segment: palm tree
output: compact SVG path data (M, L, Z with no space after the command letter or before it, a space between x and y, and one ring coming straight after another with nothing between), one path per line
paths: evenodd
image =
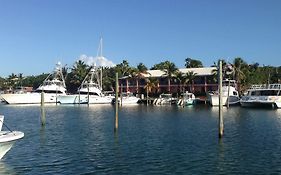
M194 80L196 76L197 73L195 73L192 71L188 72L187 72L185 76L186 76L186 80L185 78L186 83L191 83L190 92L194 93L193 92L193 88Z
M81 84L88 73L90 69L90 67L81 60L80 60L76 62L71 70L71 71L67 78L68 90L69 91L71 92L75 92Z
M131 72L131 69L127 60L123 60L122 63L116 65L116 68L115 66L117 73L118 71L119 77L129 76Z
M8 76L7 81L7 83L10 89L11 89L15 88L17 84L19 79L17 75L13 73L12 74Z
M137 93L138 95L139 93L139 79L144 77L144 73L145 74L149 73L147 72L147 68L143 63L139 63L137 66L137 68L131 68L131 76L136 79Z
M144 89L146 89L147 97L147 105L148 103L149 93L155 93L153 92L158 91L158 86L157 86L159 82L158 79L154 78L148 78L146 81L146 86L145 84Z
M243 73L243 68L248 67L248 66L244 60L242 58L238 57L236 58L235 58L233 62L234 74L234 78L236 81L238 85L238 91L242 90L241 89L241 85L243 80L246 78L244 72Z
M170 94L170 85L171 87L170 82L171 80L175 75L178 70L178 69L175 65L175 64L169 61L166 61L164 64L164 65L161 70L165 72L164 76L166 76L168 80L168 91Z
M180 93L184 92L185 90L186 83L189 81L188 76L186 74L179 71L176 73L176 79L178 80L180 87Z

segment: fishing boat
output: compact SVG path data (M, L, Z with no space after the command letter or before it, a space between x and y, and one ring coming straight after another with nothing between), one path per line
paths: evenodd
M259 107L263 108L268 107L277 108L281 108L281 84L263 84L259 85L253 85L249 88L244 96L243 95L240 101L242 107Z
M181 106L186 106L195 104L196 99L194 94L187 91L185 93L181 94L181 98L177 101L177 104Z
M236 82L235 80L231 80L225 79L227 80L223 80L222 89L222 103L225 107L228 103L230 105L234 105L239 104L240 100L239 102L240 99L238 91L236 89ZM208 91L207 96L209 103L213 106L219 106L219 95L218 91L214 91L216 92L209 92Z
M114 97L110 95L105 95L102 90L102 66L98 69L95 63L91 68L89 72L84 79L79 88L76 94L72 94L70 95L66 94L58 97L58 102L62 104L111 104ZM102 43L102 39L101 37L96 58L104 58L102 54L102 50L103 46Z
M77 94L67 95L67 94L59 96L58 98L58 102L62 104L109 104L112 102L113 96L107 96L102 93L101 86L101 82L99 77L98 70L94 64L86 76L80 86L77 92Z
M20 139L24 137L24 133L19 131L2 131L2 127L4 123L4 116L2 115L0 115L0 159L2 159L5 154L10 150L15 142Z
M33 92L21 93L13 93L1 94L2 97L6 103L11 104L37 104L41 103L41 93L44 92L44 102L47 103L56 103L57 101L58 96L66 94L66 89L64 77L62 73L62 69L61 64L62 63L58 62L53 73L50 73L40 86L34 91Z
M172 97L172 94L168 94L162 93L164 94L160 94L158 98L156 98L153 102L154 105L165 105L174 103L176 100L176 99Z

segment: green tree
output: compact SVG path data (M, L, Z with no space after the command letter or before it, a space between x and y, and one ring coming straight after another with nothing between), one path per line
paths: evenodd
M138 95L139 93L139 80L144 77L144 74L147 74L147 68L143 63L139 63L137 66L137 68L131 68L131 77L135 79L136 79L137 93Z
M203 65L201 61L199 60L188 58L186 58L185 61L185 67L188 68L199 68L203 67Z
M238 57L236 58L235 58L233 62L234 74L234 78L236 81L238 85L238 91L241 91L241 84L242 86L245 84L243 84L246 77L245 76L244 70L245 71L249 70L248 69L248 65L247 64L242 58Z
M73 93L77 91L78 87L80 87L81 84L88 73L90 69L90 67L81 60L80 60L76 62L75 63L73 67L68 75L66 80L67 88L68 91Z
M164 71L164 76L166 76L168 81L168 91L170 94L171 88L170 90L171 84L171 80L175 75L178 70L178 69L174 63L169 61L166 61L159 64L159 66L160 70Z
M129 76L131 72L131 67L129 66L129 62L127 60L123 60L122 63L118 64L117 64L115 68L118 73L119 78L120 77Z
M146 89L147 95L147 99L150 93L151 96L151 93L154 93L158 91L158 86L156 86L160 83L159 82L157 78L153 78L151 77L146 80L146 85L144 87L145 91Z
M187 72L185 76L186 76L186 81L185 79L186 83L187 83L191 84L190 88L190 92L194 93L193 92L194 79L196 78L197 73L195 73L192 71L189 72Z

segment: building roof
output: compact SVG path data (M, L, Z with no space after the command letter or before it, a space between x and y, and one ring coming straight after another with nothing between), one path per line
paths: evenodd
M218 69L215 67L206 67L202 68L182 68L178 70L183 73L193 72L197 75L195 76L204 76L211 75L213 74L213 70L214 70ZM166 76L164 71L160 70L149 70L148 69L147 74L143 74L144 77L164 77Z

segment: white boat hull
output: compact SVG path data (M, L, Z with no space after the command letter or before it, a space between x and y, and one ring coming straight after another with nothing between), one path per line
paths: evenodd
M41 93L27 93L25 94L1 94L2 98L9 104L40 104L41 102ZM60 94L46 93L44 93L44 102L47 103L56 103L57 101L57 97L61 95Z
M211 105L214 106L219 106L219 95L210 95L209 100ZM229 96L229 104L232 105L239 104L239 97L237 96ZM228 100L227 96L223 96L222 99L222 103L225 107L226 106L228 102L227 100Z
M2 130L2 126L4 121L4 116L0 114L0 159L11 149L16 140L20 139L24 137L24 133L19 131L1 131Z
M20 139L24 137L24 133L19 131L12 131L14 132L6 131L1 131L0 134L0 159L2 159L2 158L12 147L16 140Z
M241 98L240 103L242 107L262 107L260 108L266 107L277 108L281 108L281 97L267 96L245 96Z
M58 102L62 104L89 104L111 104L112 102L113 97L109 96L105 96L89 95L89 101L88 99L88 95L80 95L80 97L77 93L76 95L67 95L59 96L58 98ZM80 98L80 102L79 100Z
M57 97L59 98L57 99L58 103L63 104L79 104L79 98L80 100L80 104L83 100L81 99L85 99L85 96L80 95L82 96L79 97L79 95L62 95Z
M122 105L139 104L138 103L140 99L140 98L135 97L131 96L133 97L123 97L122 100ZM120 104L121 99L119 97L118 100Z

